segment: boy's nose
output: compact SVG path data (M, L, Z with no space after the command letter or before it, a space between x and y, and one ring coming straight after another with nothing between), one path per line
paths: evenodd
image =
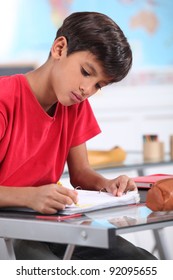
M85 96L85 93L83 88L79 88L80 92L83 97Z
M79 88L82 96L84 97L85 96L89 96L93 94L97 91L92 85L86 84L88 85L83 86L79 86L81 87Z

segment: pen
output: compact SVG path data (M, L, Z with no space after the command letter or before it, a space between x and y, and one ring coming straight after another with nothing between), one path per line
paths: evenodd
M74 214L69 215L55 216L40 216L42 215L38 216L35 216L36 219L40 219L52 221L60 221L58 222L66 220L73 218L80 217L83 215L80 213L76 213Z
M57 185L59 186L63 186L63 185L60 180L59 182L58 180ZM76 203L75 204L76 206L80 206ZM74 189L80 188L81 187L78 187Z

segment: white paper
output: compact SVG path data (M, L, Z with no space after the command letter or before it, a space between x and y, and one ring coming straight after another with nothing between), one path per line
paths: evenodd
M67 205L65 209L59 212L63 214L64 214L83 213L90 211L107 208L109 207L125 205L139 203L140 199L140 195L139 195L138 191L130 191L125 194L125 192L122 196L118 197L106 192L92 191L82 190L78 190L78 195L79 199L77 204Z

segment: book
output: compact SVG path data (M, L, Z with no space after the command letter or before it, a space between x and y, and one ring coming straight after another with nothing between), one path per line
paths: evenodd
M146 188L148 189L152 187L154 183L158 182L157 181L169 178L173 178L173 174L151 174L153 175L139 176L132 179L135 181L135 182L138 188Z
M104 192L95 191L83 190L78 190L78 197L79 199L77 204L67 205L65 209L57 212L66 215L68 215L76 213L84 213L96 210L103 209L116 206L119 206L131 204L135 204L140 202L140 196L138 192L139 191L130 191L126 193L125 193L120 197L114 196L110 193Z

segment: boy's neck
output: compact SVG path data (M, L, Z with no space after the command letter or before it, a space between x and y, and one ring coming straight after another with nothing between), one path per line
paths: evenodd
M54 114L57 102L57 100L54 94L52 92L51 94L51 89L49 85L49 80L47 72L44 68L44 65L33 71L29 72L25 74L26 78L27 79L31 89L36 98L42 107L50 116Z

